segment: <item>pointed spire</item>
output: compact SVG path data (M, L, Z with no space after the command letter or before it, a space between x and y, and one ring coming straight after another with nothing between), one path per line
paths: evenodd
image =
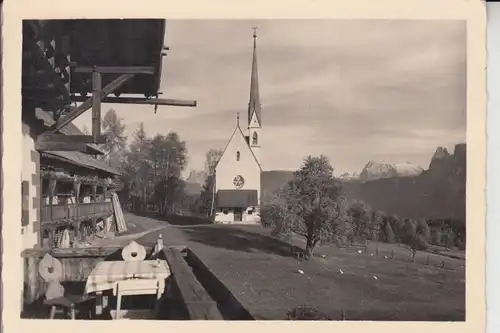
M239 124L240 114L241 113L237 112L237 125L239 128Z
M257 36L256 33L257 27L253 27L253 38L254 42L253 55L251 78L250 94L248 110L248 123L250 124L252 116L255 112L260 125L261 123L261 108L259 92L258 77L257 61L256 44L256 40Z

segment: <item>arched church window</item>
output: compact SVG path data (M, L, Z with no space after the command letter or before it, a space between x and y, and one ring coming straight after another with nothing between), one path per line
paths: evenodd
M257 132L254 132L252 138L252 143L253 145L257 145L258 143L258 136Z
M240 161L240 151L237 151L236 156L236 160L239 161Z

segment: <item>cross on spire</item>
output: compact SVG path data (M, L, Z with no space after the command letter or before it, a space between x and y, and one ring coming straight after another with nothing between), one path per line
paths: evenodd
M237 114L237 125L239 126L240 113L238 111Z

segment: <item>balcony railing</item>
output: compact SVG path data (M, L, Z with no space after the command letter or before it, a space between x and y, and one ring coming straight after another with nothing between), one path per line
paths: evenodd
M82 203L70 205L65 204L63 205L55 205L43 206L41 209L41 222L50 222L64 220L83 220L108 216L113 214L112 202L98 202L96 203Z

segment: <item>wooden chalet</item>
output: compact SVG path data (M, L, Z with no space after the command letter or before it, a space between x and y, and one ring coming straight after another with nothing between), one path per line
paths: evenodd
M22 126L23 132L22 145L23 163L22 167L23 211L22 219L23 249L21 259L24 267L23 300L22 318L56 318L56 312L63 310L68 319L110 319L131 318L122 315L135 310L120 310L121 295L154 296L154 319L192 320L253 319L229 290L191 250L182 246L164 248L161 236L154 247L145 247L133 242L123 248L115 247L54 248L58 231L72 229L73 239L86 238L89 228L95 228L96 222L112 214L109 197L117 171L95 157L102 153L98 145L106 140L100 133L101 103L130 103L155 105L195 106L197 102L158 98L162 58L166 49L163 45L165 22L161 20L105 20L23 21ZM84 135L72 124L72 120L92 108L92 135ZM160 270L168 274L148 276L149 272ZM133 272L123 267L136 267ZM116 285L117 295L112 294Z
M114 214L110 196L113 190L113 180L120 172L95 157L104 154L98 145L106 142L106 137L101 134L101 103L153 105L156 111L158 105L195 107L197 102L159 98L162 61L168 48L164 46L165 20L157 19L81 19L77 20L23 20L22 79L22 152L23 156L22 179L22 225L23 249L57 247L61 234L69 235L71 246L77 245L77 240L84 241L99 228L113 231L108 218ZM88 110L92 112L92 134L87 136L71 122Z
M40 233L42 247L49 248L58 247L62 232L68 229L72 246L79 242L85 243L99 228L104 232L118 232L116 222L113 218L114 211L111 199L111 194L116 184L113 180L119 174L118 170L89 154L78 151L68 151L47 150L40 152L40 184L41 188L40 221ZM42 131L50 127L54 122L51 115L38 108L36 114L38 120L42 120L43 124ZM64 135L84 135L77 127L72 124L65 128ZM103 153L97 146L89 144L88 150L95 155L102 155ZM29 224L29 207L23 211L23 224ZM29 182L25 181L24 192L29 186Z

